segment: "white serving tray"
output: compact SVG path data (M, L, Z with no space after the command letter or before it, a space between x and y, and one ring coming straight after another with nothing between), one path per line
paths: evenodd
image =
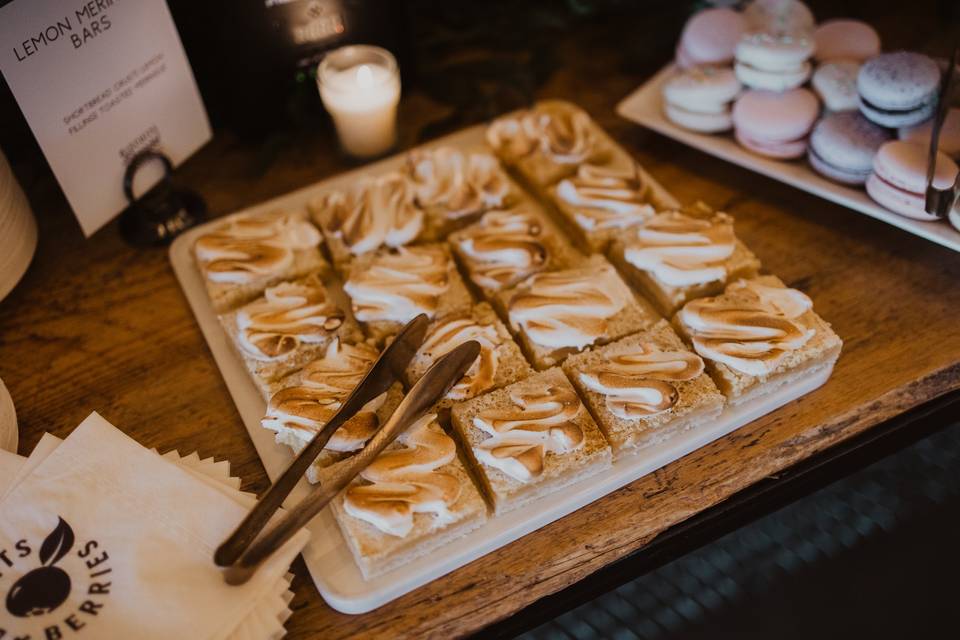
M329 605L342 612L352 614L367 612L386 603L552 522L766 414L822 385L829 378L830 370L816 377L770 395L761 402L727 410L709 427L693 430L635 456L616 461L611 469L556 495L547 497L518 511L494 518L478 529L435 552L368 581L362 577L329 509L324 509L309 526L312 536L304 553L305 561L318 590ZM266 405L222 328L210 302L200 273L194 263L191 249L197 236L205 231L206 224L191 230L176 239L169 250L172 266L269 477L274 480L293 459L289 449L274 442L273 433L259 426ZM352 182L362 173L383 171L397 166L404 158L397 156L335 177L237 213L301 207L319 193ZM482 146L483 127L477 126L438 140L426 146L450 145L466 149ZM302 479L287 502L288 507L302 499L311 487ZM654 179L649 183L663 198L672 198Z
M616 112L625 118L712 155L873 217L911 233L960 252L960 233L946 221L925 222L911 219L892 212L875 203L863 189L840 185L821 176L811 169L805 160L785 161L766 158L752 153L738 145L730 134L705 134L689 131L674 124L664 116L662 108L662 87L675 71L674 65L670 64L618 104Z

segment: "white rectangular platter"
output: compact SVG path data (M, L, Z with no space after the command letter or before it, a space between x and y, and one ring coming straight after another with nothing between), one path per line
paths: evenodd
M805 160L791 161L774 160L754 154L739 146L730 134L704 134L686 130L674 124L664 116L662 106L662 87L675 72L674 64L670 64L618 104L617 113L625 118L704 152L868 215L911 233L960 252L960 233L946 221L928 222L915 220L893 213L874 202L863 189L840 185L821 176L812 170Z
M371 580L364 580L329 509L323 510L309 526L312 538L303 555L317 589L329 605L343 613L358 614L374 609L566 515L643 476L727 434L737 428L823 385L829 376L829 371L764 398L761 402L727 410L711 425L685 433L636 456L616 460L610 470L512 513L490 519L485 525L437 551ZM171 264L269 477L274 480L293 459L289 449L275 443L272 433L259 425L266 406L220 324L207 295L202 278L194 263L191 249L196 238L206 230L204 225L189 231L175 240L170 249ZM280 197L238 213L302 207L319 193L351 183L361 174L381 172L395 167L404 160L398 156L355 170ZM478 125L425 146L451 145L465 150L481 147L483 127ZM291 505L302 499L311 487L302 479L286 504ZM664 200L673 200L653 179L650 184Z

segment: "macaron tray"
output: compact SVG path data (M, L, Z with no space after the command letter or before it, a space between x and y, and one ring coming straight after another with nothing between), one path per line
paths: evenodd
M805 159L786 161L763 157L740 146L730 134L697 133L677 126L663 114L663 86L677 73L674 64L669 64L638 89L618 104L617 111L622 117L709 154L878 219L905 231L960 252L960 233L945 221L937 222L920 221L899 215L879 205L861 188L846 186L830 180L813 171Z
M616 110L625 118L715 156L861 212L936 243L960 252L960 213L955 207L945 221L927 213L924 204L928 148L933 116L947 65L916 51L882 51L880 35L868 23L850 19L834 19L817 23L810 8L798 0L753 0L738 8L708 8L691 15L680 35L674 61L621 102ZM959 170L953 158L960 148L960 109L949 109L941 134L933 185L940 190L952 186Z
M367 612L560 518L823 385L830 376L840 341L826 328L835 341L833 354L807 375L776 387L761 396L728 406L700 367L700 375L713 390L716 410L711 418L644 447L640 453L611 456L605 443L605 465L587 481L575 482L524 504L523 508L488 513L481 525L429 552L381 573L367 577L353 557L357 549L349 544L330 504L308 527L312 535L303 557L319 592L330 606L345 613ZM169 250L172 265L189 304L269 477L274 480L287 466L293 455L289 447L276 443L275 434L261 423L268 411L263 388L257 386L218 312L203 270L198 267L198 239L211 236L234 218L247 219L279 211L305 211L318 199L368 178L394 171L410 161L405 153L357 169L197 227L177 238ZM485 148L485 125L479 125L430 143L416 151L450 149L471 153ZM638 166L636 178L646 183L649 201L659 210L678 207L676 200ZM515 183L520 200L543 214L548 205ZM559 367L534 373L518 354L530 377L558 378L569 387ZM291 496L290 503L299 502L312 486L303 478ZM330 294L352 316L350 303L344 300L344 288ZM596 253L587 262L591 265L602 262L612 275L617 272ZM666 322L660 320L658 331L669 333L677 345L681 344ZM762 276L763 290L770 290L769 280L780 282L771 276ZM453 403L454 421L458 410L472 402ZM600 130L598 134L609 144L616 145ZM804 295L789 289L780 289L792 293L809 302ZM328 239L326 249L337 263Z

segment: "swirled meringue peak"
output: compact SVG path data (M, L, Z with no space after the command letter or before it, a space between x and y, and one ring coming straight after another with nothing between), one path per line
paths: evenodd
M566 453L582 448L585 437L583 430L575 421L583 407L574 389L551 384L545 389L511 393L512 408L485 410L473 418L473 425L492 436L473 448L475 455L481 463L497 469L518 481L528 482L543 474L546 453Z
M517 210L494 210L484 214L479 222L463 231L458 242L458 246L467 263L473 281L481 287L496 291L516 283L539 270L547 261L548 251L542 237L543 229L540 221L530 213Z
M415 190L407 177L396 171L378 177L362 179L353 189L329 193L323 200L322 206L325 230L334 237L339 237L354 255L363 254L383 246L396 247L405 245L416 239L424 229L424 212L414 204Z
M545 104L528 111L496 120L488 127L486 135L488 144L502 156L512 160L522 158L536 151L557 164L575 164L587 160L595 151L598 141L590 117L584 112L572 106L563 104Z
M632 351L614 355L604 362L579 373L580 381L588 388L604 396L607 409L617 417L628 420L635 420L669 410L675 406L679 399L679 392L672 382L694 379L704 371L703 360L694 354L682 351L662 351L652 344L642 343Z
M591 164L584 164L579 167L576 175L561 181L556 188L557 198L571 207L576 223L585 230L622 229L637 225L650 218L656 213L653 206L647 202L649 188L636 166L630 172Z
M717 213L710 219L696 218L677 211L671 211L658 214L638 228L624 251L624 259L637 268L651 273L660 281L670 286L681 287L707 283L725 279L728 275L725 263L735 252L735 240L732 218L725 213Z
M199 237L195 245L195 252L208 279L213 282L241 284L250 282L258 278L282 273L293 264L294 251L311 249L319 246L322 239L318 230L300 215L293 213L281 213L268 216L251 216L234 218L212 232Z
M501 346L502 340L494 324L482 324L469 318L457 318L453 317L442 321L432 327L419 351L420 355L428 355L432 363L458 346L469 340L476 340L481 346L480 354L462 378L451 388L446 397L453 400L462 400L471 398L491 388L494 384L498 363L497 349Z
M341 407L342 403L357 385L378 356L376 349L363 343L355 345L343 344L336 337L327 348L324 356L309 363L301 372L301 379L297 385L284 388L275 393L268 403L266 414L260 423L266 428L279 433L285 429L305 431L307 439L320 430ZM372 400L335 432L324 448L338 453L359 450L377 430L379 422L376 412L383 404L386 394L382 394Z
M343 288L351 299L355 317L362 322L387 321L405 323L422 312L432 318L438 307L440 297L449 289L451 265L447 253L439 246L418 246L414 247L400 247L391 252L385 252L376 256L365 269L353 271Z
M525 288L510 300L508 308L511 321L522 328L532 342L554 349L574 347L580 349L595 342L607 335L608 320L626 307L632 299L632 293L610 264L533 275L525 284Z
M510 191L510 183L496 159L488 154L477 153L466 155L460 151L445 146L432 150L413 151L408 158L417 203L420 207L431 210L441 210L446 218L455 220L469 216L490 208L502 206Z
M769 286L753 281L739 281L728 287L725 295L691 301L680 311L680 321L688 328L695 350L702 356L724 364L735 370L748 375L761 376L772 372L788 353L805 345L816 331L808 329L796 320L812 307L810 299L800 291L783 287Z
M328 300L327 291L319 279L314 276L301 281L283 283L266 289L263 298L240 309L237 313L236 320L240 345L245 354L255 359L267 361L280 359L294 351L302 344L315 344L325 341L330 332L343 325L343 314Z
M370 484L353 484L344 493L344 510L350 515L369 523L384 533L398 537L405 537L413 530L415 513L431 514L434 518L433 527L440 527L457 519L451 509L462 493L461 480L455 475L442 471L442 467L456 460L456 444L442 429L436 419L436 414L426 414L396 439L403 447L389 448L380 455L359 475Z

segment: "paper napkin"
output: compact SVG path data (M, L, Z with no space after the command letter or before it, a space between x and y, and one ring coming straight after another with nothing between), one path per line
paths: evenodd
M47 435L15 474L5 470L16 464L0 458L0 599L0 637L157 638L276 638L282 636L290 598L287 568L306 542L307 534L302 531L271 557L245 586L227 586L212 561L213 551L252 506L254 498L238 491L239 482L230 478L228 465L190 455L183 458L174 453L159 456L136 443L94 413L63 442ZM13 475L10 487L4 492L3 479Z

